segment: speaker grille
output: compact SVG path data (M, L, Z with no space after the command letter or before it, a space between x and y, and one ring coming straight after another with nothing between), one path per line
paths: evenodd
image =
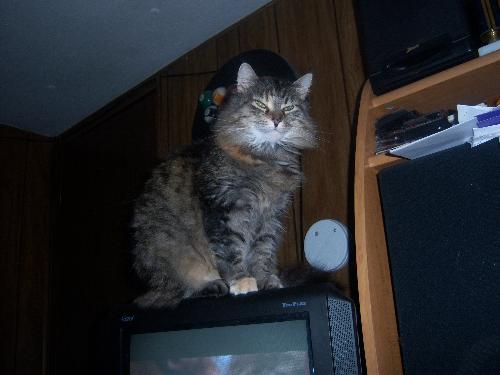
M500 296L498 287L500 280L500 233L499 229L500 195L500 149L498 140L494 139L474 148L466 144L384 169L379 174L379 182L396 310L400 346L406 375L434 374L445 375L469 374L500 375L500 357L490 353L489 344L497 338L496 347L500 347L498 339L500 335ZM464 357L470 371L464 371Z
M335 375L357 375L360 373L357 360L357 349L354 324L353 322L354 316L351 303L340 299L328 298L328 309L330 325L330 335L334 361Z

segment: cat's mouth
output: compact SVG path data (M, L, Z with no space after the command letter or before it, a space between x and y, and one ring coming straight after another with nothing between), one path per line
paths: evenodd
M276 129L271 129L273 130L270 130L265 133L265 137L271 141L276 142L282 139L283 137L283 133L280 131Z
M282 141L284 137L285 133L281 130L277 129L268 129L264 130L261 130L260 135L258 138L258 141L263 144L269 144L274 146L276 144Z
M277 144L282 142L287 132L279 128L262 127L258 128L254 128L251 134L252 140L250 142L256 146L263 145L269 145L273 146Z

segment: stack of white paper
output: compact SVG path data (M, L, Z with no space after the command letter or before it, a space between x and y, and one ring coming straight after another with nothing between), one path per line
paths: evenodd
M473 128L473 137L471 142L471 146L474 147L496 137L500 137L500 124L496 125L494 125L483 128Z
M477 114L476 117L478 124L477 128L473 128L473 134L470 144L474 147L491 139L500 136L499 132L500 116L500 107L485 107L489 109L488 111L481 114Z
M474 147L491 139L496 137L500 137L500 124L491 124L485 127L480 127L477 116L499 109L499 107L488 107L484 105L473 106L461 105L457 105L458 117L459 123L449 128L421 139L399 146L390 150L388 153L410 159L414 159L453 147L469 142ZM498 118L493 116L493 119Z
M458 118L458 122L461 123L473 119L477 116L486 113L497 107L489 107L483 104L483 105L470 106L466 105L462 105L458 104L457 107Z

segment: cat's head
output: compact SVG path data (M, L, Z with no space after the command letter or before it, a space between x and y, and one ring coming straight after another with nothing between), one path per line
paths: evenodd
M258 77L249 64L243 63L240 67L238 72L236 88L220 112L214 128L216 135L226 143L236 146L241 146L251 150L266 152L277 148L292 149L301 149L315 147L315 125L308 113L308 96L312 81L312 74L308 73L293 82L274 79L267 77Z

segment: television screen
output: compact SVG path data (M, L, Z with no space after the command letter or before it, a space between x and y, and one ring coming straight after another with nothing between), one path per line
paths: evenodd
M236 374L241 375L275 374L302 375L311 374L309 329L307 320L292 320L275 322L217 327L149 333L135 333L130 336L130 374L153 375L175 374L220 375Z

